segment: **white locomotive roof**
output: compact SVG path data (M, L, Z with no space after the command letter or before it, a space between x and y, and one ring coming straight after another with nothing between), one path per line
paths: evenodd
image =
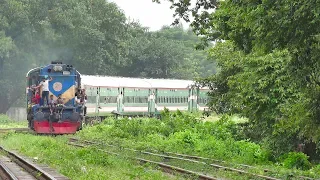
M166 88L181 89L185 89L194 84L195 82L190 80L186 80L166 79L154 79L132 78L126 77L104 76L82 75L81 76L81 81L82 85L86 86L99 87L121 87L142 88ZM207 88L202 88L205 89Z

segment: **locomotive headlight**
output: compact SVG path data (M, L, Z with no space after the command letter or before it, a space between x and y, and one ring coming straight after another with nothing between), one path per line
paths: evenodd
M58 72L63 70L62 66L58 66L56 65L53 67L54 71Z

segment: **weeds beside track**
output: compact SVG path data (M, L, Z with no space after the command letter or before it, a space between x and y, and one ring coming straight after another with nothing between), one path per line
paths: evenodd
M183 169L177 172L184 173L190 171L186 174L191 174L198 177L202 179L206 177L209 179L218 179L212 176L214 171L210 171L204 172L186 170L185 168L181 168L181 165L184 166L185 162L196 164L192 166L205 166L222 170L226 170L235 175L236 176L244 176L256 179L263 179L274 180L282 178L273 177L266 175L262 175L249 172L243 169L253 169L256 167L243 164L232 164L243 168L235 168L230 166L226 166L227 162L201 157L175 153L169 152L163 152L160 155L159 152L151 152L135 150L136 149L125 148L114 145L97 142L89 141L81 141L78 139L73 138L69 138L69 141L73 143L69 145L73 145L83 147L94 146L107 153L119 156L123 154L123 150L154 157L150 159L157 159L158 163L154 160L145 160L148 158L141 158L136 154L130 154L128 157L141 161L151 161L148 163L156 164L160 167L164 165L170 166L171 170L176 169ZM312 178L300 176L295 179L312 179ZM265 168L264 172L268 172L273 173ZM176 162L170 163L171 160L176 160ZM73 144L77 142L81 144ZM104 147L108 147L106 151ZM114 153L116 149L117 153ZM215 163L209 163L211 162L217 162Z

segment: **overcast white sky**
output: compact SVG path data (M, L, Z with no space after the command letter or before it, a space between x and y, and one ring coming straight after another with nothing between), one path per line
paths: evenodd
M170 3L166 1L161 2L161 4L153 3L152 0L110 0L108 1L114 2L123 10L128 18L133 19L140 22L143 26L148 27L149 27L151 31L158 30L164 25L171 25L171 24L174 20L173 16L174 12L175 11L170 9ZM183 21L180 21L183 23L185 29L188 25Z

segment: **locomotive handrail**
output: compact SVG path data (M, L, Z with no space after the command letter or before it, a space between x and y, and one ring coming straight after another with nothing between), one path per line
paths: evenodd
M72 110L76 108L74 107L55 107L55 109L63 109ZM48 109L51 107L47 106L42 106L37 109Z

